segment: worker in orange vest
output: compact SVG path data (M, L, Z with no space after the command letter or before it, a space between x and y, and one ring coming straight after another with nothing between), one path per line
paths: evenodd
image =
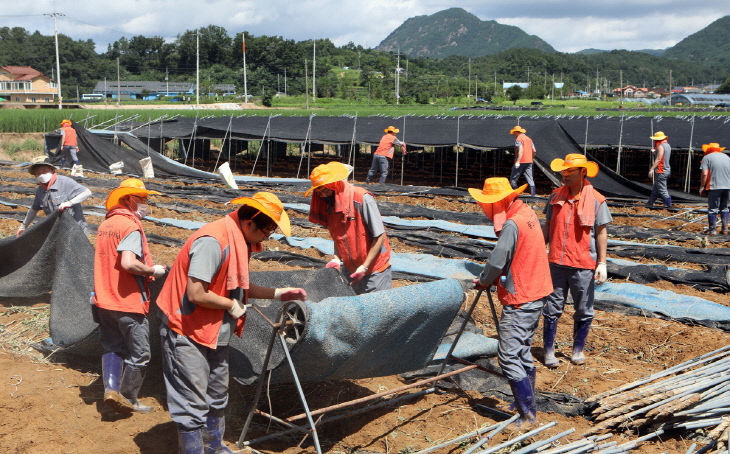
M291 234L289 218L277 196L268 192L259 192L250 197L239 197L229 203L242 206L220 219L204 225L185 242L156 301L161 313L161 334L164 378L167 392L167 402L171 417L177 426L180 453L232 453L223 443L225 428L224 411L228 402L229 364L229 344L233 334L242 335L248 298L275 299L282 301L306 300L306 291L300 288L273 288L261 287L249 281L249 261L252 252L261 251L261 244L279 227L286 237Z
M61 167L65 166L67 154L70 156L75 166L79 166L79 161L77 156L78 150L77 134L75 130L72 126L72 122L65 118L61 123L60 133L62 137L61 140Z
M384 184L388 175L389 161L393 160L395 146L400 146L403 155L406 155L406 144L398 139L395 134L400 131L393 126L389 126L384 130L385 134L381 139L377 148L373 155L371 166L366 178L366 184L369 184L371 180L375 177L376 173L380 172L380 178L379 183Z
M487 289L496 283L498 298L503 306L499 326L498 360L501 368L510 385L515 401L515 406L520 414L522 422L533 422L536 418L535 387L536 371L531 353L532 340L540 318L544 298L553 291L547 258L545 254L545 244L537 216L531 208L518 199L518 195L524 191L527 184L513 190L506 177L486 178L483 189L468 188L469 192L493 223L498 240L483 270L474 283L477 289Z
M551 163L551 170L561 173L564 184L553 192L545 207L546 221L542 228L549 250L548 257L554 291L545 299L543 332L544 350L544 364L548 367L558 367L559 363L556 357L554 344L558 321L570 290L575 310L571 363L579 365L585 362L584 348L594 314L593 308L595 283L601 284L607 280L606 258L607 250L607 226L612 220L605 198L594 188L586 177L593 178L598 172L598 165L581 154L569 154L563 159L554 159Z
M730 222L729 217L728 202L730 198L730 156L724 153L725 147L720 147L719 143L702 144L704 155L700 164L701 174L700 196L707 192L708 198L708 227L704 233L711 235L717 234L716 223L719 214L722 226L721 235L728 235Z
M305 192L305 196L312 192L309 220L327 228L334 242L335 258L326 266L340 269L340 264L344 265L343 273L357 294L390 289L392 285L392 273L390 261L391 250L380 212L372 194L365 189L351 185L346 180L350 172L349 167L337 161L315 167L310 176L312 187Z
M654 160L648 173L649 178L653 178L653 184L651 193L646 205L648 207L653 207L656 199L661 196L666 209L672 206L671 196L668 191L667 185L667 181L671 173L670 163L671 149L668 139L664 132L660 131L650 137L654 142L651 151L654 156Z
M104 403L121 413L148 412L153 408L139 403L138 394L143 382L145 369L150 359L149 324L146 316L149 311L150 293L148 284L152 279L162 277L166 272L166 266L153 263L146 237L140 220L147 215L147 196L160 192L147 190L140 179L130 178L121 182L118 188L111 191L106 201L107 216L97 230L94 264L94 287L92 298L94 319L99 323L100 340L105 352L102 357L102 366L104 386Z
M536 193L533 175L533 164L534 156L537 152L532 139L525 134L526 130L518 125L510 129L510 133L515 137L515 159L510 176L510 185L516 189L519 178L524 175L526 181L530 188L531 194L534 197Z

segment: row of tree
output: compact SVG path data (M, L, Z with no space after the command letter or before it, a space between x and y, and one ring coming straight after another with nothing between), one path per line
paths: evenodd
M499 93L502 82L530 82L529 96L540 97L550 93L552 81L565 83L564 92L576 90L611 90L621 83L652 87L668 87L670 69L674 85L716 81L722 83L728 76L728 68L715 68L694 63L657 57L641 52L618 51L589 55L554 53L525 49L512 49L496 55L472 59L456 56L440 59L400 57L400 85L401 101L424 102L437 98L463 96L469 93L488 98L492 93ZM118 60L122 80L194 81L196 68L196 32L199 40L201 93L211 86L221 83L233 83L242 91L243 83L242 34L231 35L222 27L211 25L197 30L188 30L169 43L160 37L135 36L129 39L122 38L108 45L106 52L98 54L92 40L75 40L59 34L61 78L65 98L75 97L76 90L89 93L100 79L116 80ZM393 100L398 56L352 44L337 47L329 39L318 39L316 43L316 88L318 97L363 98ZM246 34L245 41L249 93L260 95L284 90L284 74L287 94L303 94L305 89L305 60L309 61L307 71L311 78L313 41L294 41L275 36L254 36ZM53 37L30 32L20 27L0 28L0 65L28 65L54 77L55 54Z

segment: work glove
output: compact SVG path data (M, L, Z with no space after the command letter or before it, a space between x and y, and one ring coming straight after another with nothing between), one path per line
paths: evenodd
M26 230L25 226L21 224L18 229L16 234L16 238L20 236Z
M58 212L62 212L71 207L72 205L73 204L69 201L65 201L58 206L57 210Z
M244 315L246 311L246 306L242 304L241 300L236 299L232 299L233 303L231 307L226 310L234 319L238 319Z
M165 275L167 271L167 267L163 265L155 264L157 265L153 265L153 272L152 276L156 278L159 278Z
M606 263L602 262L600 262L597 266L594 274L594 278L599 285L607 280L607 272Z
M353 282L351 283L355 283L359 281L364 278L368 270L369 269L362 265L359 265L355 272L350 275L350 279L351 278Z
M307 294L305 290L300 288L289 288L279 288L275 289L274 298L280 301L292 301L294 300L305 301L307 297Z
M341 262L339 258L335 257L326 264L326 268L335 268L338 270L340 270L341 264Z
M474 288L477 290L487 290L489 286L482 285L479 278L474 278L476 279L473 279Z
M519 168L520 167L520 163L515 163L514 166L515 168Z

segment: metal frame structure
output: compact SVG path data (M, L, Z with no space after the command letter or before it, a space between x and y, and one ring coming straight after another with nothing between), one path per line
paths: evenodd
M299 432L306 437L311 435L317 454L322 454L316 425L338 420L350 416L386 406L397 404L408 399L418 397L435 392L439 381L471 370L476 369L495 374L495 372L471 362L451 356L483 292L480 289L471 304L439 371L436 376L424 379L390 390L314 410L310 410L307 400L300 383L295 366L290 355L287 340L296 342L301 338L304 327L304 317L299 306L293 301L282 306L278 321L274 322L269 319L253 304L252 308L273 328L261 371L256 382L256 390L238 440L237 446L241 448L292 433ZM261 397L273 348L277 338L282 345L304 412L284 419L275 416L257 408ZM246 441L253 417L258 414L285 427L287 429ZM432 383L435 385L427 389L380 401L362 408L352 410L324 419L325 414L400 393ZM444 373L445 365L449 359L462 363L464 367ZM490 294L488 295L495 323L498 324ZM306 424L300 424L296 422L306 419Z

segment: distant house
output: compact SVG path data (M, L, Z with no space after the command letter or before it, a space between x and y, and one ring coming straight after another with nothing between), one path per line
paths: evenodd
M0 97L9 102L41 104L48 103L54 103L58 94L57 84L40 72L28 66L0 66Z
M637 89L637 87L632 85L628 85L626 86L613 89L614 96L629 97L633 97Z
M170 97L175 98L183 96L195 96L195 84L190 82L128 81L120 81L119 85L114 81L98 81L93 92L104 96L104 98L116 99L118 95L122 99L149 100L155 100L161 97ZM235 94L235 85L231 84L217 84L212 87L212 92L208 94L212 96L218 93L225 95L230 95Z

